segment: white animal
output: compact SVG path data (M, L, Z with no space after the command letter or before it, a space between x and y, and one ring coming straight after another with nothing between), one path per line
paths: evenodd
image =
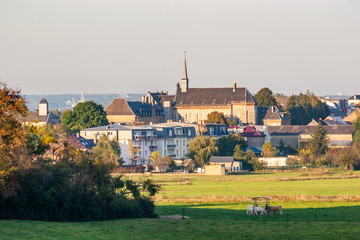
M254 207L253 206L249 206L248 204L247 209L247 215L253 215L254 213Z
M266 210L264 208L260 207L255 207L255 214L258 215L258 214L262 215L266 215Z

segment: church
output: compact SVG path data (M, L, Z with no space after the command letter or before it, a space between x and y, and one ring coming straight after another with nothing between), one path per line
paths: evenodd
M194 123L201 123L207 120L207 115L215 111L223 113L237 124L246 125L257 124L257 108L255 100L249 91L244 87L238 87L235 81L232 87L214 88L190 88L187 70L186 57L185 55L184 62L183 76L181 80L181 85L177 82L175 95L169 95L167 91L155 92L149 92L143 97L141 101L127 101L124 99L115 98L105 109L109 123L119 122L129 124L134 122L143 123L158 123L170 121Z
M173 106L174 106L174 115L173 117L174 121L193 122L200 123L207 119L208 114L215 111L223 113L238 124L244 125L257 123L257 109L256 102L250 92L244 87L238 87L235 81L232 87L214 88L189 88L189 80L187 70L186 57L185 55L184 63L183 76L181 80L181 86L178 82L176 89Z

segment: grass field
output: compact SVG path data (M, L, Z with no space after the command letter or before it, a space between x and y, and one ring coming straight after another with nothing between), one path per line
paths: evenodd
M63 223L5 220L0 220L0 239L285 239L358 239L360 232L360 172L305 172L270 172L258 174L223 176L173 175L154 175L150 177L162 185L162 191L156 199L157 203L156 212L160 215L168 215L183 214L190 219L124 219L112 221L76 223ZM247 216L245 210L247 205L251 204L252 196L272 196L272 205L283 205L283 216ZM139 175L130 175L126 177L136 179L144 177Z

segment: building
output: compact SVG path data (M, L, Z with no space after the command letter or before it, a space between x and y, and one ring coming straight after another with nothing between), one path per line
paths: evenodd
M360 95L356 95L356 94L352 96L347 100L348 102L348 104L351 109L355 109L355 108L359 103L360 105Z
M280 112L278 108L279 107L273 106L269 107L268 107L265 115L263 119L262 120L264 125L270 126L274 126L291 125L291 118L284 112Z
M262 148L265 143L265 141L266 135L263 133L257 130L256 130L255 126L248 126L244 128L243 132L241 132L241 136L247 141L247 145L248 145L246 150L251 150L258 154L262 152Z
M108 121L111 123L123 123L127 124L140 123L160 123L164 121L164 117L163 110L157 103L151 102L128 101L123 98L115 98L105 109Z
M257 121L257 110L256 103L253 97L247 89L243 87L238 87L234 81L233 87L215 88L190 88L187 70L186 59L185 57L183 75L181 82L181 86L178 82L176 89L176 92L174 100L174 121L192 122L199 123L207 119L207 115L214 111L221 112L232 120L240 124L255 124Z
M176 159L181 159L185 157L187 152L188 142L197 135L194 127L183 123L163 123L161 124L135 126L131 126L115 124L99 127L85 129L81 130L80 135L87 139L93 139L95 143L101 135L106 135L111 139L116 139L119 143L121 150L121 157L123 160L125 165L149 164L148 159L153 151L160 151L162 157L169 155Z
M294 148L298 147L301 142L308 141L311 137L315 130L317 125L309 124L311 125L300 125L278 126L269 126L268 130L271 137L271 142L274 146L279 147L281 140L284 145L289 145ZM326 130L329 137L329 145L336 147L341 147L350 145L352 141L352 135L354 131L354 127L351 125L334 125L330 126L328 125L323 125L324 129Z
M212 156L210 160L209 165L220 165L225 167L226 173L238 172L243 169L241 161L236 161L235 162L234 157L228 156Z
M353 124L360 116L360 109L358 108L355 109L355 110L343 119L343 121Z
M49 112L49 105L44 96L39 103L38 106L38 110L32 111L30 111L26 117L20 119L20 121L24 124L30 124L38 126L43 126L49 124L55 124L60 123L60 119L59 116L58 116L53 113Z

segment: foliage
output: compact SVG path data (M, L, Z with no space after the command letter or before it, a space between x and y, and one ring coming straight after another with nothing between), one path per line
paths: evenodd
M254 95L254 99L256 100L258 108L259 107L265 107L276 106L278 105L276 100L274 96L273 97L273 92L268 88L262 88Z
M234 155L234 151L236 146L239 145L241 149L247 147L247 143L240 133L236 133L238 134L230 134L229 136L225 137L221 137L216 140L216 145L218 149L218 154L221 156L232 156Z
M249 150L246 152L245 159L247 162L248 163L252 165L252 169L255 170L255 171L264 169L266 167L266 163L262 161L261 161L257 158L255 153L251 150Z
M119 161L121 153L121 150L119 145L115 138L111 140L105 135L101 135L98 140L97 145L93 148L95 156L96 163L98 164L107 165L112 168L113 168L119 165Z
M239 160L244 159L245 155L245 154L242 149L240 145L236 145L234 149L234 155L233 155L235 160Z
M310 164L312 162L312 158L311 151L308 149L302 149L299 151L300 163L303 165Z
M216 111L214 111L207 115L207 118L206 122L213 123L221 124L225 124L228 125L227 119L224 115L224 113L220 112L220 113Z
M353 125L354 125L353 141L356 142L360 142L360 117L358 117L356 121L355 121Z
M28 156L27 143L27 135L25 131L22 127L18 119L27 115L27 109L25 105L25 99L20 94L20 90L15 90L8 88L6 84L0 82L0 174L0 185L7 184L11 171L24 167L29 164L30 160Z
M274 157L278 155L278 151L275 148L272 143L268 142L265 142L265 143L262 148L262 156L266 158Z
M194 138L189 142L188 151L187 155L192 159L195 161L195 165L198 166L202 166L209 163L210 159L218 150L215 139L211 137L207 136L199 136Z
M136 147L133 145L132 141L128 140L128 150L130 154L130 157L132 161L135 161L135 156L137 152L141 150L141 149L134 148Z
M353 145L345 148L340 149L336 152L334 162L335 164L339 164L341 166L345 169L353 170L354 168L359 169L360 169L360 143L358 142L354 142Z
M289 99L287 105L287 111L290 113L293 125L305 125L309 123L313 119L326 118L330 113L329 107L324 103L323 103L312 93L308 91L306 94L292 95Z
M327 134L327 131L323 128L322 124L319 124L316 128L314 132L309 141L309 148L312 154L317 156L325 153L326 152L328 148L329 138Z
M162 161L161 152L159 151L153 151L150 156L149 158L149 162L150 160L155 166L159 166ZM149 163L150 165L150 162Z
M152 196L159 190L159 186L150 181L145 180L137 183L131 180L121 177L112 177L110 174L112 170L108 165L98 161L91 155L85 152L66 147L66 151L62 152L61 158L57 161L39 158L35 161L29 167L22 170L13 171L10 176L11 180L8 186L0 187L0 218L11 219L25 219L59 221L80 221L99 220L129 217L149 217L154 216L154 205L151 199L147 195Z
M108 120L106 118L106 114L102 106L92 101L88 101L84 103L78 103L71 112L70 110L64 112L62 118L62 123L69 129L71 133L75 133L80 131L81 129L94 127L103 126L109 124Z

